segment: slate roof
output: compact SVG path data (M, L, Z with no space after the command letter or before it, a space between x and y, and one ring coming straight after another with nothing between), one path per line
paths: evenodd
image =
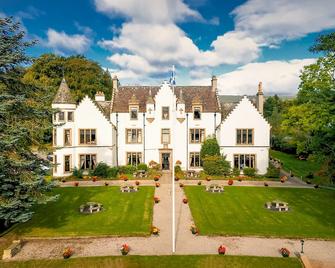
M58 90L54 98L52 103L57 104L76 104L76 103L72 96L70 92L70 90L66 82L65 78L63 78L60 85Z
M222 119L225 119L236 106L242 99L245 96L241 95L219 95L218 98L221 105L221 109ZM248 98L254 105L256 108L256 96L247 96Z
M129 100L135 96L139 103L139 112L145 112L146 108L146 104L148 97L150 100L150 91L152 97L155 97L160 88L159 86L120 86L113 99L112 112L129 112ZM175 95L179 98L181 90L184 103L185 101L185 106L186 112L192 112L192 101L197 98L200 99L203 105L203 112L219 112L219 106L216 94L217 93L213 92L211 86L175 86Z

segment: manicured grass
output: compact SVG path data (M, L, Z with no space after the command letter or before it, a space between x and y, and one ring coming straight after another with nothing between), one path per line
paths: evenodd
M307 180L306 176L310 173L315 173L320 170L321 165L322 164L316 161L306 160L299 160L295 155L289 154L283 152L272 150L270 150L270 153L271 157L275 158L280 160L283 164L282 168L286 171L289 172L291 171L295 176L299 177L303 177L304 180ZM314 174L314 178L310 180L314 183L329 184L329 179L324 177L316 176Z
M105 257L83 258L76 258L65 260L38 260L22 262L12 262L2 263L2 267L7 268L24 268L41 267L45 268L74 267L82 268L89 267L121 267L125 268L130 267L162 268L179 267L185 268L202 267L210 267L259 268L301 268L302 266L300 262L297 258L284 258L262 257L236 256L200 255L191 255L189 256L141 256Z
M215 193L207 193L204 186L186 186L185 190L194 220L202 235L239 235L284 237L295 238L312 238L335 239L335 211L333 207L335 200L335 191L330 190L318 189L278 188L256 187L225 187L225 192L221 194ZM278 212L265 209L265 202L278 200L289 203L290 212Z
M49 237L62 236L88 236L111 235L133 236L136 235L149 235L152 222L153 210L153 203L154 187L148 187L142 186L137 193L121 193L119 187L84 187L56 188L53 192L60 195L56 202L51 202L45 205L41 205L36 208L36 212L31 220L26 223L19 225L12 231L20 235L29 236ZM79 212L80 205L89 201L99 202L103 204L104 210L98 213L86 215Z

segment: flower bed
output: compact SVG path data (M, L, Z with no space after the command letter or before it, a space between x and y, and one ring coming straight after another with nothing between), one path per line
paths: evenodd
M74 253L74 250L72 248L68 247L66 247L63 252L63 258L66 259L70 258Z
M281 247L280 252L283 257L289 257L290 255L290 251L286 248L282 248Z
M159 235L159 231L160 231L157 227L153 226L152 229L152 234L155 235Z
M127 255L129 253L130 249L129 245L125 243L125 244L122 245L120 249L121 254L123 255Z
M190 229L192 234L197 235L199 234L199 230L198 229L195 225L191 225Z
M218 254L224 255L226 252L226 247L224 245L220 245L218 248Z

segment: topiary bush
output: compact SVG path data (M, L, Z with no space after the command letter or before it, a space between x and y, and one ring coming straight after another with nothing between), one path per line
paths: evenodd
M119 169L119 173L122 174L133 174L136 170L136 166L128 165L124 166L120 166Z
M276 168L272 163L269 163L269 165L267 169L266 177L271 178L279 178L280 174L280 169Z
M212 138L207 138L203 143L201 147L200 155L201 159L203 159L207 156L220 156L220 148L216 138L214 137Z
M251 168L247 167L243 169L244 176L245 175L251 177L255 177L256 173L256 169L255 168Z
M137 170L142 170L147 171L148 169L148 168L147 164L143 163L141 163L137 165Z
M225 157L221 156L213 155L215 156L206 156L203 160L203 168L207 175L222 175L226 176L230 174L231 169L230 164L228 161L226 161Z
M175 173L181 173L182 171L181 167L178 165L177 164L174 168Z

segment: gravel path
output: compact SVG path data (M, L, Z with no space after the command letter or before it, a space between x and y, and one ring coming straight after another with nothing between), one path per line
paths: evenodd
M75 251L74 257L93 256L121 255L119 249L123 243L128 243L131 248L130 255L166 255L171 254L172 243L171 234L172 234L171 223L172 219L171 214L171 190L171 176L165 175L160 180L161 186L155 189L155 195L161 198L160 204L154 204L154 212L153 225L160 229L160 235L147 237L121 237L57 239L30 240L26 242L22 249L12 260L21 260L45 258L61 258L63 249L68 246L74 247ZM217 254L217 249L220 244L227 245L227 254L232 255L270 256L279 257L278 249L282 247L288 248L292 253L299 252L301 248L299 240L270 238L246 237L219 237L197 236L192 235L189 229L193 221L189 206L181 201L185 195L184 194L183 188L179 187L179 183L176 183L176 250L176 254L182 255L187 254ZM315 267L335 267L335 241L305 240L305 254L311 261ZM239 186L262 186L264 182L242 182L233 183ZM293 187L295 183L283 183L271 182L273 187ZM153 185L152 181L141 180L141 185ZM209 182L203 182L206 184L215 183L226 184L226 181L213 181ZM121 185L124 181L113 181L112 185ZM195 184L197 181L184 181L185 184ZM62 186L71 186L72 184L63 183ZM97 181L93 185L99 185Z

